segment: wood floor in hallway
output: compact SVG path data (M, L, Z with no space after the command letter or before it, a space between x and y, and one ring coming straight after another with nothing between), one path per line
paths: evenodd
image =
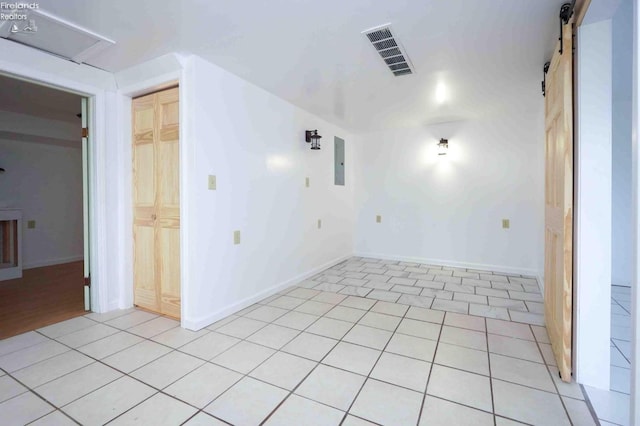
M0 281L0 339L5 338L81 315L85 315L83 295L83 261L62 264L30 269L23 271L23 277L19 279Z

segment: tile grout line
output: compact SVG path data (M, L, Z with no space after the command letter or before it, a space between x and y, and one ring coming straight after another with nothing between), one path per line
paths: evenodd
M153 362L162 357L162 356L160 357L150 361L147 363L142 365L135 370L132 370L132 373L133 372L144 367L145 366ZM125 375L131 377L136 380L148 385L148 384L139 380L134 377L130 376L130 374L128 374L114 368L115 370L120 372ZM207 363L212 363L211 360L203 359L204 358L195 357ZM109 367L113 368L113 367L105 363L100 360L95 360ZM376 303L374 301L374 303L366 312L370 311L374 307ZM357 344L358 343L352 343L352 344L360 346L367 348L369 348L369 347ZM164 393L163 391L159 389L152 386L151 387L158 390L159 392ZM406 317L406 312L407 314L410 308L411 307L407 307L407 310L405 311L405 315ZM175 398L180 401L180 399L172 396L173 395L167 395L170 397ZM175 351L179 351L178 349L169 347ZM150 340L150 338L142 338L145 340ZM52 339L47 336L44 337L51 339L49 340L55 340L53 339ZM467 371L465 370L460 370L456 368L454 368L460 371ZM354 323L354 326L358 324L359 323ZM390 383L392 385L397 386L399 385L397 385ZM120 330L125 332L128 330ZM362 325L362 326L367 327L369 326ZM164 355L163 356L169 355L168 354L168 353ZM184 346L188 344L187 342L186 344L182 346ZM454 401L450 401L455 403L457 403ZM193 407L197 409L199 407ZM339 305L334 305L334 307L337 306ZM283 314L282 316L286 315L287 314ZM122 350L128 349L129 348L126 348ZM232 348L228 348L227 350L231 349ZM186 373L185 375L189 374L190 373ZM277 317L274 321L278 319ZM72 348L70 348L73 350L76 350ZM186 354L192 356L194 355ZM228 368L223 366L222 366L224 368ZM200 338L194 340L194 341L199 339ZM402 318L404 319L404 315ZM428 339L426 340L430 340L432 339ZM181 379L178 379L175 381L179 380ZM403 388L405 387L401 386L399 387L403 387ZM238 341L236 344L239 343ZM181 378L184 377L183 375ZM167 387L170 386L169 384ZM175 383L175 382L176 381L172 382ZM131 334L133 333L128 333ZM161 334L163 333L158 333ZM321 336L324 337L326 336ZM412 336L415 337L417 336ZM136 345L131 345L134 346ZM272 349L274 348L269 348ZM185 352L180 352L183 353ZM217 356L220 354L216 355ZM231 370L234 371L236 370ZM343 370L346 371L348 370ZM71 373L66 373L69 374ZM387 383L389 382L384 382ZM409 388L404 388L407 389ZM411 390L413 389L408 389ZM265 324L267 324L266 322ZM226 325L225 323L224 325ZM455 327L454 325L453 327ZM298 334L300 334L299 332ZM61 337L60 335L59 337ZM138 337L140 337L139 335ZM204 337L203 335L202 337ZM189 343L191 343L190 341ZM349 341L348 343L350 343ZM224 350L223 352L225 352ZM110 354L109 356L111 356ZM213 364L215 364L214 362ZM257 368L256 366L255 368ZM243 374L242 372L241 374ZM534 387L533 389L535 389ZM317 400L316 402L318 402ZM463 403L462 405L464 405ZM133 406L132 408L134 408ZM446 316L446 313L445 314ZM444 315L443 316L444 318ZM441 326L442 328L442 325ZM215 359L215 356L214 357Z
M346 419L363 389L369 379L376 380L376 379L370 377L372 372L373 372L379 361L389 344L394 335L402 322L406 317L407 312L409 311L410 307L407 308L396 326L384 346L381 350L376 360L366 376L365 380L363 381L362 385L354 397L351 403L345 412L345 414L341 423L343 423ZM369 310L375 306L376 302ZM394 302L387 302L390 303L396 303Z
M545 368L552 383L555 389L561 404L563 408L567 418L572 426L573 425L573 421L570 415L563 398L562 397L563 395L561 394L557 384L553 377L546 360L542 352L540 345L531 325L529 327L531 332L534 336L536 346L540 355L545 362Z
M429 368L429 372L427 376L427 380L425 385L424 392L421 405L418 414L418 418L416 424L419 425L424 409L426 401L427 396L428 388L436 358L440 341L444 327L445 320L447 314L445 313L442 318L442 324L441 324L433 354L432 361Z
M37 392L15 377L7 371L3 369L3 370L7 376L17 382L21 385L27 389L27 391L6 400L1 403L3 404L8 401L18 397L28 392L30 392L43 401L48 405L53 408L53 410L43 415L38 418L32 420L30 423L32 423L58 410L62 411L52 403L45 398ZM64 415L70 418L67 414L63 412ZM75 423L75 419L71 419L74 421Z
M176 327L162 331L156 334L152 335L148 337L138 335L127 330L133 328L158 318L157 315L156 317L132 326L127 329L122 329L109 325L104 322L97 321L91 318L86 318L93 321L97 324L103 324L113 328L117 330L115 334L121 331L133 335L142 339L142 341L146 340L150 342L158 344L169 348L169 352L142 365L133 370L129 373L123 373L119 370L107 364L101 360L99 360L85 354L78 350L80 348L72 348L67 345L64 346L70 347L70 350L75 351L92 359L95 359L95 361L114 369L115 370L121 372L124 376L128 376L141 383L154 389L159 390L148 398L150 398L158 393L162 393L166 395L163 391L154 387L149 385L141 380L137 379L134 377L130 376L130 374L152 363L165 356L170 354L172 352L177 351L175 352L186 353L179 350L181 348L202 338L207 335L211 332L216 332L221 334L226 335L224 332L220 332L215 329L209 329L207 326L207 333L201 336L176 347L171 346L158 342L152 340L152 338L178 327ZM397 304L399 305L406 306L405 314L401 317L399 321L387 342L380 352L380 354L377 359L373 366L366 377L360 390L352 402L349 408L350 410L352 405L353 406L364 385L368 379L374 380L370 376L373 371L378 363L382 355L385 351L394 335L395 335L399 326L403 320L407 318L406 316L410 309L415 306L419 308L424 308L424 306L411 305ZM203 359L196 356L195 358L203 361L206 363L210 363L216 365L216 364L212 362L214 358L236 346L241 341L245 341L250 342L246 338L256 333L263 328L270 324L276 325L282 327L293 329L289 327L277 324L275 324L275 321L290 312L294 312L295 308L291 309L285 308L283 309L288 311L288 312L268 323L265 322L264 326L242 339L231 347L220 353L215 355L212 359ZM297 331L296 337L292 338L289 342L294 339L302 333L304 332L316 335L313 333L305 331L316 323L322 318L331 318L325 315L336 307L340 305L342 301L338 303L332 304L333 305L330 309L319 316L310 324L303 330L294 329ZM337 340L337 342L332 349L339 343L344 341L346 343L352 344L364 347L371 349L370 347L364 345L356 344L358 343L347 342L343 340L346 335L357 325L363 326L364 327L368 327L376 329L382 329L380 330L390 331L373 326L362 324L360 322L364 316L363 316L358 320L353 322L353 324L347 333L344 334L341 339ZM288 396L283 400L283 402L288 399L290 395L294 393L295 391L317 367L331 351L331 350L318 362L314 360L316 363L315 367L307 374L304 379L302 379L294 389L290 391ZM443 321L438 325L440 325L440 329L437 342L436 340L436 348L434 351L434 356L433 356L427 380L427 385L430 378L431 372L433 369L433 364L435 364L435 357L437 349L437 346L439 343L443 328ZM371 309L381 300L366 297L365 299L373 301L373 305L370 306L368 310L364 311L366 316L366 312L371 312ZM236 316L237 313L231 315L226 318L222 319L218 322L222 321L231 317L236 317L232 320L220 326L221 327L227 324L232 322L239 318L244 316ZM486 324L487 318L479 315L479 318L483 318L485 323L485 340L489 332L486 329ZM63 337L64 335L54 338L44 335L50 341L56 341L57 343L64 344L56 340L56 338ZM105 358L109 357L117 353L121 352L130 348L136 344L129 346L118 351L113 354L111 354ZM284 292L279 292L263 300L269 299L277 295L284 295L288 293L280 294ZM192 417L203 411L197 407L193 407L197 409L196 413ZM449 311L438 311L443 313L443 320ZM128 314L126 313L122 315L108 320L109 321L116 319L123 316ZM176 381L180 380L190 373L190 371L176 380ZM281 350L286 344L279 348L276 352L280 352L287 353ZM405 389L409 389L402 386L390 383L391 385L400 387ZM219 394L214 400L225 393L228 389ZM293 291L298 286L292 286L294 287L289 289L289 292ZM343 418L343 421L349 413L348 409ZM436 300L435 296L431 301L431 305ZM243 378L248 376L249 373L245 374L241 373L239 374L243 374ZM168 395L169 397L174 398L179 401L181 399ZM130 409L131 410L144 401L142 401ZM315 296L312 297L304 300L308 301L314 298ZM275 353L263 361L264 362L272 357ZM21 348L16 351L10 352L12 353L27 348ZM426 387L425 389L425 395L423 399L423 405L424 403L424 398L426 398ZM419 416L420 417L422 411L422 407L421 405ZM457 404L464 405L459 403L460 402L450 401ZM397 302L383 301L381 302L393 303ZM263 305L259 302L255 303L264 306L269 306L267 305ZM324 292L324 290L316 290L321 294L320 292ZM346 294L338 293L342 295L349 296L351 295ZM233 383L229 388L235 385L237 382ZM25 387L29 390L33 390L30 387ZM387 281L394 277L390 276L387 280ZM246 308L238 312L244 312ZM332 318L340 321L344 321L336 318ZM324 405L327 405L317 401L314 401ZM341 263L343 264L348 262L348 260ZM326 291L330 293L336 293L331 291ZM172 385L170 384L164 387L165 388ZM77 331L75 331L67 334L72 334ZM104 339L108 338L110 336L105 336ZM38 361L43 363L46 360ZM467 304L467 309L469 309L469 304ZM487 348L487 354L489 354L489 350ZM383 380L381 381L385 383L389 383ZM327 268L329 269L336 268L335 267ZM93 341L95 342L103 339L97 339L99 340ZM259 343L251 342L250 343L257 344ZM253 369L258 368L260 364ZM118 417L125 413L121 413L117 418ZM244 314L251 312L250 310ZM428 324L432 322L426 321ZM319 335L323 337L329 337L325 336ZM232 336L236 339L238 337ZM241 377L238 381L243 379ZM493 401L493 394L492 396L492 403ZM495 413L494 415L494 422L495 420ZM393 316L397 318L399 316ZM345 322L351 322L350 320ZM417 337L416 335L411 337ZM431 340L430 338L425 340ZM90 342L86 344L94 343ZM190 354L186 355L194 356ZM342 371L348 371L347 369ZM236 371L234 370L231 369L231 371ZM467 371L465 370L459 370L462 371ZM78 332L82 330L77 330ZM228 368L223 366L222 366L224 368ZM405 266L405 268L407 267L409 266ZM24 368L28 368L28 366ZM490 375L489 377L491 377L491 373ZM95 391L89 393L96 392ZM410 358L414 357L407 357ZM67 373L65 374L71 374ZM57 379L52 380L58 380ZM308 398L302 397L308 399ZM316 276L312 277L313 278ZM291 296L294 297L296 296ZM462 328L464 327L459 327ZM402 334L404 333L399 333ZM421 338L423 337L418 337ZM143 342L138 342L141 343ZM269 348L272 349L274 348ZM540 347L539 350L540 352ZM50 359L52 358L47 358ZM336 368L338 367L333 367ZM258 380L260 379L255 379ZM110 420L111 421L114 419Z
M610 339L611 343L615 346L614 347L629 364L629 370L631 366L631 363L629 359L626 356L620 349L614 340L616 339ZM620 368L624 368L626 367L622 367Z
M156 391L156 392L151 395L138 403L124 412L115 417L107 422L108 423L114 420L114 419L138 406L148 399L160 393L161 393L167 396L192 407L199 411L203 411L199 407L195 406L190 403L172 395L168 394L163 390L170 386L174 383L183 378L194 370L186 373L182 376L162 389L159 389L154 386L139 379L130 375L132 373L146 366L171 353L171 351L163 355L148 362L133 370L129 374L123 371L102 361L102 359L98 359L86 354L81 352L76 349L43 335L43 336L48 338L61 344L68 347L70 351L74 351L79 353L89 358L94 360L95 363L99 363L118 372L122 375L114 379L71 401L67 403L60 407L57 407L43 397L38 394L35 389L30 387L23 384L28 390L34 393L39 396L46 401L51 405L58 410L62 411L67 417L71 417L62 409L64 408L88 395L93 393L107 386L124 377L128 377ZM48 382L42 384L37 387L39 387L51 382L59 379L75 372L92 364L89 364L84 366L70 372L64 374ZM133 345L116 352L117 353L121 352L143 342L138 343ZM141 338L145 340L152 342L149 338ZM42 361L45 361L55 357L52 357ZM109 357L115 353L105 357L105 358ZM40 333L36 329L35 332ZM120 330L125 332L127 330ZM177 351L175 348L173 351ZM206 362L209 361L202 360ZM203 359L197 358L201 360Z
M146 363L131 371L131 373L125 373L110 365L103 362L99 359L96 359L92 357L89 356L89 358L95 359L95 362L96 361L121 373L126 376L128 376L142 383L155 389L159 392L164 394L170 397L174 398L178 400L186 403L186 402L187 401L183 401L176 397L165 393L162 389L157 388L130 375L132 373L142 368L143 368L149 364L150 364L167 355L172 352L168 352L170 353L165 354ZM213 358L214 358L232 348L233 347L235 347L239 342L238 342L229 348L219 354L215 355L214 357L210 359L206 359L202 358L183 352L179 351L179 348L175 349L174 347L173 350L173 351L177 351L181 353L185 353L187 355L191 356L200 360L204 362L205 363L210 363L215 365L219 365L212 362ZM186 373L182 376L170 384L164 387L163 389L165 389L171 385L185 376L191 373L191 371L194 371L195 369L188 372ZM412 389L406 388L403 386L387 382L383 380L380 381L387 383L388 383L392 385L401 387L410 390L414 390ZM362 345L356 343L346 342L349 343L366 348L371 349L370 347ZM114 381L119 379L120 377L119 378L112 381L98 388L91 392L89 393L91 393L101 388ZM469 372L467 370L463 370L458 368L452 367L448 367L454 369L455 369L459 371L465 372ZM241 372L237 372L236 370L230 369L232 371L236 372L240 374L247 375L251 373L249 373L245 374ZM528 387L532 389L540 390L541 389L533 388L529 387L529 386L519 384L522 386ZM80 397L75 400L70 402L69 403L69 404L65 404L65 406L68 405L73 402L77 401L76 400L82 398ZM333 367L344 371L351 372L347 370L345 370L341 369L343 368L337 367ZM74 371L67 373L65 375L58 377L60 378L72 373ZM369 309L369 310L373 308L375 306L375 302ZM220 365L221 367L227 369L229 369L230 368ZM266 362L266 360L272 357L275 353L268 358L264 361L262 362ZM358 323L354 323L354 327L356 325L358 325ZM360 326L368 327L370 326L362 325ZM265 347L273 350L273 348L271 348L264 346ZM125 350L131 347L132 346L129 347L122 350ZM263 382L268 384L273 385L267 382ZM145 340L149 340L151 339L145 338ZM257 369L259 365L254 368L255 371L256 367ZM411 357L407 357L409 358L416 359L412 357ZM409 309L408 308L406 312L408 312ZM76 350L72 348L71 348L71 350ZM259 379L255 379L261 381L263 381ZM258 344L258 345L263 346L263 345ZM193 406L195 407L193 408L199 408L197 407ZM325 336L320 336L323 337L327 337ZM418 337L416 336L411 336L414 337ZM428 340L432 340L430 339L425 339ZM514 358L517 359L521 359L519 358ZM252 343L254 342L250 342L248 343ZM432 362L432 364L434 363L436 362ZM442 364L438 364L436 365L440 365ZM450 402L454 402L456 401L452 401ZM188 403L187 403L189 405L192 405ZM199 368L198 366L196 369ZM79 370L77 369L78 370L73 370L75 371ZM369 311L364 311L367 312ZM451 326L454 327L456 326ZM125 331L127 330L122 330ZM300 334L299 332L298 335ZM197 340L199 339L194 339ZM253 343L256 344L258 343ZM134 346L136 345L131 345ZM58 379L53 379L56 380ZM32 388L27 388L30 389Z
M446 326L457 329L471 331L477 331L472 329L461 327L455 325L440 323L435 323L427 321L422 321L417 319L409 318L405 318L408 319L424 322L430 324L440 325L442 327ZM543 362L532 361L528 359L520 358L514 356L503 354L495 354L508 358L520 360L542 365L546 367L548 366L543 357ZM485 327L485 334L490 334L511 339L513 339L525 342L535 343L536 341L534 336L534 340L523 339L518 337L511 336L491 333L487 332ZM460 371L467 372L478 375L488 377L482 374L473 372L455 367L450 366L436 363L436 364ZM476 350L486 352L490 352L487 344L487 350L476 349L454 343L446 343L452 345L458 347ZM522 384L505 380L503 381L520 385L521 386L550 393L555 393L552 392ZM436 341L432 339L426 338L395 331L394 334L398 333L402 335L432 341ZM356 321L355 325L359 325L363 327L372 328L379 330L385 331L389 331L389 330L362 324ZM311 332L304 330L300 331L306 333L330 339L337 340L333 338ZM365 348L372 349L376 349L369 346L357 343L349 342L345 342L347 343ZM405 355L401 355L415 360L424 361L424 360ZM273 349L267 346L258 343L248 342L268 348ZM405 319L404 317L389 315L390 316L398 318ZM483 317L473 317L476 318L480 318L485 320L488 320ZM452 314L466 315L462 314L453 312ZM445 318L445 313L443 311L443 318ZM503 320L495 319L498 321L505 321ZM370 308L371 310L375 305L375 304ZM369 312L364 310L363 310L363 312ZM389 314L384 314L380 313L383 315L387 315ZM387 303L393 303L391 302L384 302ZM340 369L340 367L334 367ZM409 309L407 309L408 314ZM377 313L379 312L371 311ZM440 310L436 312L441 312ZM348 320L344 322L349 322ZM519 322L515 324L520 324ZM527 323L523 325L528 325ZM232 337L236 337L231 335L230 335ZM393 351L389 353L394 353ZM295 356L300 356L299 354ZM347 369L343 371L348 371ZM402 387L404 386L396 385ZM412 389L406 388L410 390Z
M581 392L584 398L584 400L591 415L594 420L595 420L596 424L600 423L598 422L599 418L595 409L587 392L582 384L579 384Z
M475 315L470 313L470 309L471 305L476 305L484 307L502 308L506 310L509 318L508 321L532 325L540 325L542 324L529 322L515 321L511 318L511 311L517 312L525 314L530 314L540 316L540 314L526 310L518 309L511 307L488 304L482 304L458 300L455 299L455 294L466 294L468 293L452 292L452 299L446 299L428 296L416 295L409 293L397 293L403 295L425 297L431 298L432 300L429 307L428 307L415 304L407 306L415 306L430 309L439 310L445 312L464 313L469 315L486 318L502 319L495 316ZM467 306L467 312L462 312L455 310L447 310L435 308L433 306L437 300L445 302L456 302L465 303ZM499 299L520 302L526 307L527 300L510 298L508 299L495 296L490 296ZM395 301L381 299L377 299L365 296L352 295L356 297L363 297L371 300L384 301L391 303L398 303L399 298ZM319 282L319 285L331 283ZM332 292L337 293L330 290L321 290L323 291ZM346 294L338 291L337 294ZM367 288L362 286L355 286L361 288ZM447 290L438 290L442 292ZM474 286L474 288L478 288L478 286ZM537 294L532 292L531 292L531 294ZM371 289L372 291L376 289Z
M28 423L27 424L27 425L31 425L38 421L39 420L43 419L43 418L55 413L55 412L59 412L65 417L74 423L74 424L81 425L81 424L71 417L66 413L58 408L57 407L54 411L50 412L43 416Z
M494 285L502 284L506 284L517 285L521 286L519 291L524 292L522 293L540 294L539 290L536 284L536 291L531 292L526 290L528 289L523 285L527 283L513 282L509 280L513 277L506 275L508 281L506 283L499 281L494 282L492 281L483 280L478 278L479 281L487 281L491 287L486 287L489 288L494 289ZM319 278L321 279L327 275L325 272L325 274L321 273L315 275L306 280L315 281L315 279ZM388 283L391 279L396 278L413 279L414 281L420 280L419 279L407 277L397 277L390 275L385 283ZM430 281L437 282L443 284L443 287L446 286L447 282L436 281L435 279L439 275L435 275ZM368 280L361 278L364 282L359 286L361 287L367 285L369 281L376 281L374 280ZM343 274L347 272L343 269L338 268L338 270L344 271L337 275L330 274L332 276L342 276L339 274ZM510 296L507 300L514 300L521 301L524 305L525 300L521 299L512 299ZM490 271L484 271L485 274L497 275ZM336 267L340 265L336 265L328 269L336 271ZM326 283L329 284L336 284L346 277L342 277L340 280L335 283ZM481 286L474 286L474 293L472 294L477 294L475 289ZM460 278L461 280L466 277L458 277L452 276L455 278ZM525 310L525 311L517 310L526 313L531 311ZM381 275L385 275L390 270L388 270ZM415 282L409 286L415 287ZM406 269L409 266L406 266L404 272L407 273ZM364 266L361 270L367 269ZM455 273L456 269L451 271ZM515 278L522 278L522 276L518 276L520 277ZM451 299L444 299L447 300L453 300ZM534 280L536 278L530 278ZM404 294L410 294L409 292ZM499 298L499 296L493 296ZM505 289L501 291L506 291ZM452 292L452 294L454 293L456 292ZM429 268L432 269L434 268ZM470 302L465 302L468 303Z
M309 376L322 362L342 341L343 341L341 337L337 342L317 363L314 367L305 377L305 378L300 381L289 393L263 420L260 424L262 425L266 423L269 419L285 402L285 401L289 399L291 395L293 395L295 391ZM351 328L343 336L343 338L356 326L357 322L355 322ZM377 302L369 307L365 312L370 312L373 307ZM348 414L348 410L347 410L341 422L342 423ZM320 401L311 400L318 403ZM346 298L341 301L342 303ZM363 384L366 382L366 378ZM321 337L326 337L325 335ZM327 405L326 403L322 405ZM283 347L287 345L285 344ZM330 407L335 408L336 407ZM350 342L345 342L348 343ZM355 397L354 400L355 402Z
M487 347L487 364L489 372L489 381L491 400L493 415L494 426L497 425L496 412L495 399L493 385L493 376L491 368L491 354L489 346L489 333L487 320L485 317L484 321L485 333L485 340Z
M276 349L257 343L246 340L246 337L249 337L263 329L264 327L260 328L262 329L257 330L238 342L233 345L222 352L216 355L209 360L205 360L205 362L210 363L235 372L243 375L243 377L237 381L206 405L209 405L221 396L227 391L241 380L247 377L278 388L287 391L288 393L287 395L269 415L263 421L263 422L267 420L289 397L297 388L317 367L321 362L341 340L337 340L326 336L318 336L328 338L337 342L327 353L320 361L311 360L307 358L302 357L298 355L290 354L288 352L282 351L282 348L292 341L297 337L305 331L302 330L292 329L298 331L298 334L283 345L280 349ZM254 377L250 376L251 373L261 366L278 353L281 352L293 356L299 357L303 359L311 361L316 363L316 365L301 381L294 389L294 390L290 390L274 384L265 381L259 378ZM238 372L238 371L215 363L211 361L218 356L230 350L237 345L243 341L257 345L262 346L269 349L274 350L274 353L259 363L254 367L247 373ZM270 323L264 323L267 325L271 324L278 325L273 323L287 314L286 313L276 318ZM309 327L316 323L319 319L325 316L319 316L313 323L308 326ZM328 405L318 401L310 400L323 405ZM288 288L289 292L295 290L295 288ZM354 323L350 330L354 327L358 323ZM314 296L313 297L305 300L310 301ZM293 312L293 309L289 309L289 312ZM370 310L376 303L369 308ZM231 336L231 337L239 338L235 336ZM216 332L215 329L211 331ZM268 305L262 305L265 306L270 306ZM227 325L226 323L222 326ZM284 309L283 307L279 309ZM255 321L260 321L259 319ZM304 399L309 399L308 397ZM334 406L330 408L335 408ZM285 293L285 295L289 293ZM345 297L343 300L347 298ZM336 304L334 307L338 305ZM250 313L250 311L246 313Z

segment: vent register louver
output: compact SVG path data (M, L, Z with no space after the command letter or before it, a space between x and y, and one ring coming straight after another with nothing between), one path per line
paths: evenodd
M362 32L368 39L394 75L399 76L411 74L414 72L413 67L406 53L400 43L393 35L390 24L376 27Z

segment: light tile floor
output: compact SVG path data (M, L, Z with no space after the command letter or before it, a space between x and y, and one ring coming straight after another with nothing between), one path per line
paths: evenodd
M372 259L353 258L195 333L181 328L173 320L135 309L99 314L91 314L0 341L0 418L4 424L48 424L259 425L495 425L588 425L595 423L579 385L560 382L541 314L541 298L534 278Z
M598 417L603 425L628 425L630 408L630 368L631 350L630 346L631 328L630 316L631 308L631 294L630 287L612 286L611 313L611 376L609 392L589 387L585 388Z

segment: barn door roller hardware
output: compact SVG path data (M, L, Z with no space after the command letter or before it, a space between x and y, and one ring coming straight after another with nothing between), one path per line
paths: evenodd
M546 94L546 75L548 71L550 66L550 62L546 62L544 65L543 70L543 80L541 83L543 98Z
M565 3L561 6L559 16L560 28L560 32L559 36L560 46L559 52L562 56L563 50L563 38L562 33L563 25L566 25L573 14L575 4L575 0L570 3Z

